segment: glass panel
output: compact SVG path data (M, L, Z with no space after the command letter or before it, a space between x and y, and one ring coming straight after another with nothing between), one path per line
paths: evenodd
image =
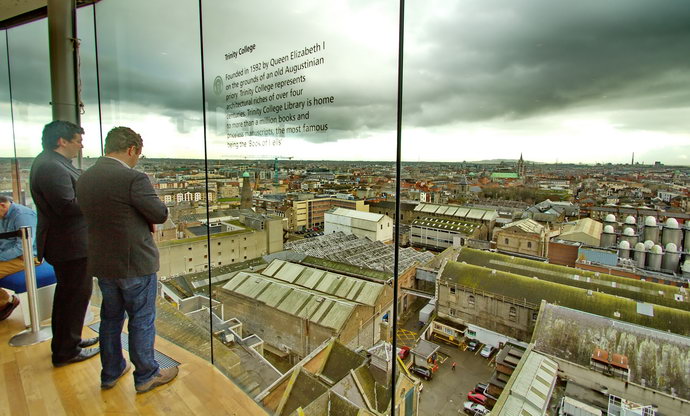
M9 45L10 66L12 86L12 101L14 120L14 131L20 184L25 204L35 210L29 189L28 179L32 159L42 150L41 141L41 135L44 124L52 120L52 111L50 105L51 97L48 45L47 21L45 19L7 30Z
M220 314L214 326L216 365L224 372L223 351L230 357L256 357L252 360L241 359L241 376L229 375L270 411L285 403L281 414L290 414L301 407L308 414L320 414L317 409L359 403L354 390L346 394L351 402L344 403L328 390L343 391L350 370L355 370L367 389L373 411L387 414L391 362L384 359L382 340L389 339L393 289L384 283L393 277L392 218L370 212L365 198L394 198L396 134L397 5L382 1L324 3L267 1L258 6L222 1L203 2L204 56L207 146L209 150L209 190L219 196L209 209L214 227L210 255L214 278L212 293ZM367 349L381 358L370 367L364 364ZM283 389L304 368L291 389Z
M169 219L156 227L155 237L160 253L159 280L163 282L158 302L156 326L158 335L205 359L211 359L211 342L208 315L208 285L198 285L186 276L205 279L208 262L206 251L206 230L200 220L206 218L205 196L204 143L202 120L201 75L198 16L198 2L181 2L172 7L164 0L142 2L128 0L124 1L103 1L96 4L96 13L103 136L116 126L127 126L140 134L144 142L143 155L136 168L147 173L158 195L169 207ZM165 24L151 25L164 19Z
M79 45L79 73L81 102L83 103L83 109L81 113L81 126L85 129L82 167L87 170L102 153L102 141L100 130L97 76L94 25L94 13L93 6L87 6L77 9L77 18Z
M545 327L539 305L556 266L543 263L569 264L556 274L584 281L582 268L604 273L618 273L644 280L673 277L672 273L654 274L632 265L633 252L618 252L613 246L630 236L624 245L643 237L641 223L650 215L652 224L670 218L687 222L686 184L690 152L688 93L690 89L687 55L680 52L688 40L688 9L682 1L653 4L643 1L576 2L528 1L465 1L435 2L407 1L405 40L403 143L403 222L410 227L409 242L415 248L436 254L434 261L418 266L413 286L423 295L402 295L417 300L400 327L416 334L410 342L419 350L439 348L435 364L415 355L418 365L436 370L421 396L419 414L455 414L479 401L491 409L499 397L508 397L507 380L518 376L512 356L521 356L527 343L539 338L534 349L586 367L592 352L586 340L563 341L563 332ZM561 293L547 301L601 315L621 318L625 312L594 308L567 298L571 285L559 280ZM499 401L491 414L505 414L521 407L536 415L550 412L512 394L507 401ZM544 405L559 403L563 393L555 391L544 399ZM614 214L611 232L601 232L607 214ZM620 353L626 349L614 340L604 349ZM496 351L511 341L523 346ZM428 341L419 341L419 320ZM680 264L667 258L677 276ZM541 347L549 336L554 349ZM572 324L569 318L560 318L566 329ZM434 305L425 295L438 296ZM648 227L650 237L660 229ZM631 316L638 316L632 301ZM630 214L630 224L622 224Z
M0 144L0 194L13 197L16 201L20 201L20 197L17 193L17 185L15 169L15 153L11 114L10 86L8 68L8 58L6 43L6 30L0 32L0 84L2 87L0 89L0 137L4 138Z

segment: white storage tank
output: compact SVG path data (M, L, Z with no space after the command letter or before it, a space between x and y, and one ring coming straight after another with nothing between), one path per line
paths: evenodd
M646 251L645 244L641 242L639 242L635 245L634 252L634 258L636 266L643 269L645 266L646 255Z
M656 218L652 216L646 216L644 223L644 229L643 234L644 240L650 240L655 243L659 243L659 228L656 221Z
M615 215L613 214L609 214L605 216L604 221L604 225L611 225L615 231L617 227L617 220Z
M661 267L663 252L661 245L654 245L650 251L647 255L648 265L648 269L655 271L660 271Z
M614 227L611 225L606 225L603 227L603 231L600 238L600 246L604 248L614 247L616 244L616 236Z
M634 230L635 234L637 234L637 230L636 219L631 215L630 215L626 217L623 227L626 228L631 228Z
M668 218L665 223L662 233L662 239L661 243L665 246L669 243L672 243L679 247L681 246L682 232L675 218Z
M630 256L630 245L628 241L623 240L619 243L618 248L618 256L619 258L628 259Z
M683 245L685 253L690 253L690 222L686 222L684 228L685 228L684 237L684 245Z
M665 252L662 263L662 268L666 271L673 272L677 271L679 266L680 260L680 254L677 249L677 247L674 243L670 243L666 245Z
M623 233L621 237L621 241L626 241L629 243L630 247L634 247L636 243L637 245L638 239L635 229L628 225L626 225L623 231Z

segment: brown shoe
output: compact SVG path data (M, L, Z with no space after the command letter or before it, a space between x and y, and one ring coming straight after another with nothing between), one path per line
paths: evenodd
M12 298L5 307L4 309L0 310L0 321L7 319L12 313L20 303L19 299L16 295L12 295Z
M131 368L131 366L130 362L126 362L126 366L121 373L116 379L109 382L102 382L101 385L101 389L105 390L113 388L116 384L119 379L120 378L124 376Z
M177 366L172 368L160 369L157 375L147 382L140 385L135 386L137 393L144 393L149 391L161 385L168 383L176 377L179 371Z

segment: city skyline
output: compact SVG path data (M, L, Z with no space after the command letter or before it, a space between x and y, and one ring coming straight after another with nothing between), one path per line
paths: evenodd
M407 3L405 35L402 140L403 161L446 161L511 159L524 152L531 161L546 163L627 163L634 151L636 160L684 166L690 164L689 66L682 47L690 38L685 22L690 18L682 1L672 1L662 8L640 1L554 5L544 1L492 2L459 1L446 4ZM275 3L276 18L236 4L206 3L204 14L204 41L207 109L206 144L204 138L198 24L182 30L176 25L156 25L156 37L145 36L155 18L153 6L134 16L125 16L127 8L109 2L98 6L99 50L103 134L116 125L128 125L143 135L146 155L152 157L203 157L205 145L210 158L228 159L255 156L287 156L308 160L395 160L396 146L397 8L382 2L342 2L335 5L318 5L302 1L288 5ZM213 93L213 79L236 68L224 61L225 52L256 43L251 59L266 60L316 40L326 42L325 65L304 71L312 95L334 95L334 106L321 108L318 121L331 125L327 133L294 135L281 138L281 145L240 150L226 146L223 104ZM18 157L34 155L40 151L39 136L44 120L50 119L47 62L47 29L42 21L10 30L9 35ZM78 13L81 48L86 155L99 155L100 144L91 10L83 7ZM183 20L199 11L194 4L168 11L171 21ZM8 118L2 117L0 127L9 137L13 132ZM11 156L14 152L10 142L0 145L0 155ZM116 26L121 18L132 22L126 32ZM8 94L4 89L0 96L3 108L8 108ZM234 16L238 23L227 28L226 16ZM7 77L6 67L0 69L0 76Z

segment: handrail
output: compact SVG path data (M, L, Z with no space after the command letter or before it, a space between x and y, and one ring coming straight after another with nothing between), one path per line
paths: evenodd
M30 226L23 226L18 231L0 234L0 238L8 238L4 235L15 234L12 236L21 236L24 256L26 287L28 299L31 327L17 334L10 339L9 344L14 347L31 345L45 341L52 338L52 332L51 327L47 326L41 327L38 319L37 288L33 251L33 244Z

